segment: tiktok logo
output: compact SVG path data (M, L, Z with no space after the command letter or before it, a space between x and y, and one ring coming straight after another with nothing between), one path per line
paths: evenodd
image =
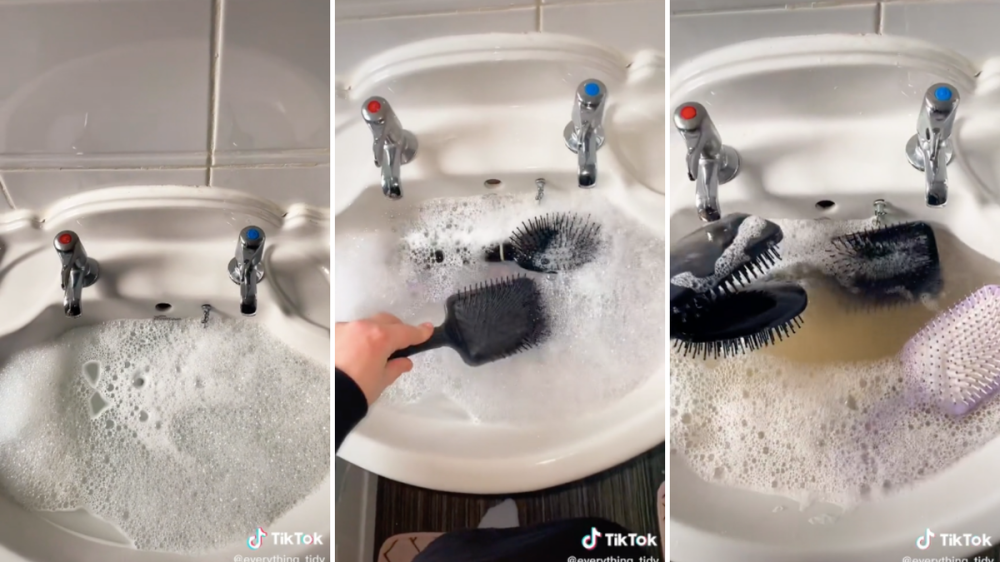
M251 550L255 550L259 549L262 545L262 538L268 535L263 529L258 527L254 535L249 537L247 541L247 545Z
M930 541L932 537L937 536L928 528L923 536L918 537L916 541L916 545L919 549L924 550L928 549L931 543Z
M603 535L595 528L597 527L592 527L590 534L583 537L582 542L583 547L588 550L592 550L596 548L597 544L597 538Z

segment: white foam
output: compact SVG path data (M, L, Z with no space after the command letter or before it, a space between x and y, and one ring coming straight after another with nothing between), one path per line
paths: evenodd
M540 206L529 193L523 196L489 196L431 200L421 205L409 219L396 219L388 230L336 234L337 281L336 314L344 322L385 310L410 323L443 321L446 297L466 287L496 277L525 274L537 279L545 297L553 328L552 338L536 349L477 368L467 367L453 350L443 349L414 356L415 368L390 388L377 407L408 403L443 394L464 409L473 421L521 424L580 416L633 390L664 365L665 242L597 198L562 199L554 192ZM604 245L594 261L578 269L553 275L532 274L512 264L490 264L482 262L482 247L507 239L523 221L548 213L567 211L588 214L600 224ZM444 261L427 264L424 258L441 249ZM340 283L342 274L357 281Z
M672 277L670 282L679 287L684 287L699 293L703 293L716 286L737 268L751 259L746 253L746 247L750 240L758 236L768 224L765 220L755 216L748 216L741 224L732 242L723 252L715 264L714 274L706 277L698 277L690 272L683 272Z
M994 438L1000 425L1000 400L991 401L959 421L940 413L936 408L914 401L907 391L909 383L894 349L887 350L882 360L806 363L779 356L777 348L717 361L701 361L672 351L670 359L671 392L670 431L671 450L681 455L700 477L716 483L793 498L805 503L826 501L847 507L889 495L942 470ZM831 275L833 264L827 250L830 238L872 226L871 221L776 221L784 230L784 242L778 247L783 259L774 274L797 276L810 269ZM882 322L887 318L856 314L850 322L838 318L838 329L851 330L852 323ZM913 333L920 325L903 323L879 329ZM824 316L807 316L805 330L824 322ZM800 334L779 345L793 348ZM819 345L814 337L809 345Z
M84 509L121 528L140 549L189 553L202 552L245 539L249 529L269 524L316 488L329 475L329 371L302 358L254 324L213 319L205 328L199 321L118 321L74 329L53 341L13 354L0 369L0 488L29 509L50 511ZM98 414L91 405L106 403Z

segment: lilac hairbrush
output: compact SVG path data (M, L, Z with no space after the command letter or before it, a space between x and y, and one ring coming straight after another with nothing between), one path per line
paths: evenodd
M987 285L973 293L947 311L938 315L906 343L900 356L906 378L919 389L922 399L935 404L944 412L957 417L963 416L982 405L1000 390L1000 330L995 329L1000 319L1000 285Z

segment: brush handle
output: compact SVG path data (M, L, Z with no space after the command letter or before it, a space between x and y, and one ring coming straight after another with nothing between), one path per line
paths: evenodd
M451 341L447 334L443 325L435 328L430 338L423 343L407 347L399 350L390 355L389 360L408 357L415 354L440 348L450 346Z
M510 244L505 242L488 248L487 247L485 260L489 262L515 261L515 248Z

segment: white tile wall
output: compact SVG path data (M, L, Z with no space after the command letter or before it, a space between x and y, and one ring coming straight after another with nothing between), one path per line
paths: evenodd
M279 158L284 162L329 161L330 135L330 2L313 0L229 0L225 4L221 66L217 141L215 163L254 162L265 156L257 153L304 151L302 154L284 154ZM268 161L274 161L276 154L267 154Z
M647 48L663 51L665 42L666 0L335 0L336 37L335 75L346 82L354 69L366 59L387 49L416 41L443 36L496 32L523 33L542 31L583 36L606 44L628 53Z
M927 40L956 51L980 65L988 58L1000 56L1000 0L967 0L960 2L910 2L888 3L884 6L883 30L885 34L902 35Z
M58 199L91 190L107 187L138 185L205 185L206 172L204 166L200 168L147 170L134 169L100 170L59 170L49 169L5 171L2 177L3 183L16 208L42 210Z
M330 168L328 163L323 165L296 165L277 167L220 167L213 170L212 185L222 187L241 190L248 193L270 199L281 205L288 205L294 203L303 203L323 207L331 207Z
M968 58L976 65L982 65L987 59L1000 57L1000 42L996 38L1000 22L1000 0L889 0L878 2L867 0L831 0L820 2L809 0L671 0L671 67L676 68L685 61L705 50L756 38L827 33L879 33L923 39L956 51Z
M784 9L767 9L746 11L671 15L670 54L671 69L676 69L679 65L704 52L731 44L760 38L830 33L873 33L877 32L878 7L873 3L818 8Z
M329 206L329 173L293 173L280 177L272 190L264 189L257 173L234 174L235 166L323 167L329 165L330 3L325 0L0 0L0 199L0 213L10 208L43 208L59 198L87 190L120 185L207 184L212 161L228 170L212 178L228 177L227 187L242 189L288 203L292 193ZM212 57L217 37L221 46L217 60Z
M370 18L470 11L491 10L499 10L507 8L521 8L532 7L536 6L536 0L336 0L336 16L337 20L359 18Z
M411 17L397 17L382 19L349 20L337 21L335 25L336 46L335 55L335 71L338 76L348 76L363 61L383 51L409 43L441 36L501 32L517 33L535 31L537 27L537 13L533 7L508 10L483 12L478 11ZM337 0L337 6L345 0Z
M577 4L564 2L556 3L549 1L543 9L542 20L543 31L586 36L591 39L613 47L627 54L643 49L664 50L665 36L666 4L664 0L639 0L586 4Z

